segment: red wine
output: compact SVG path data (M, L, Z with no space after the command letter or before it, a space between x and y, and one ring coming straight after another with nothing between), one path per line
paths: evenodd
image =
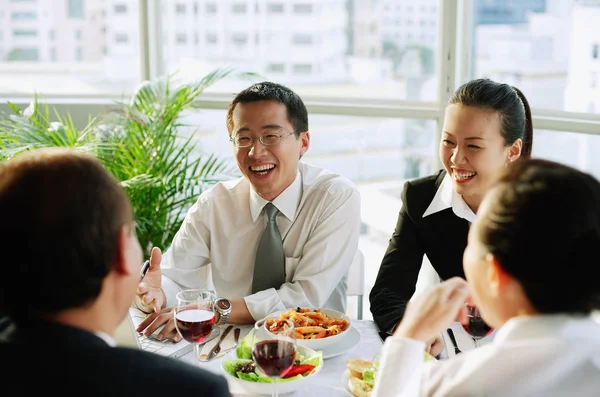
M277 340L266 340L257 343L254 345L252 353L253 358L256 364L265 375L272 377L281 377L291 369L294 363L296 355L296 350L294 344L290 342Z
M185 340L191 343L202 343L211 333L215 320L215 316L214 312L207 310L193 309L189 309L178 312L175 317L178 331Z
M479 339L484 337L488 335L492 332L492 328L488 325L485 322L481 317L477 317L469 316L469 323L466 325L463 324L463 327L467 333L471 335L474 338Z

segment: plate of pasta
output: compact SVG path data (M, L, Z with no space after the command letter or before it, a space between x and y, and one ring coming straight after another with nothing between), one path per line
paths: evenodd
M360 335L356 329L352 327L350 318L344 313L332 309L322 308L314 308L296 307L283 312L274 313L280 319L289 319L294 322L294 326L296 331L296 341L298 345L307 347L314 350L322 350L326 359L328 348L338 344L342 344L349 334L354 334L354 340L357 333L360 340ZM277 320L267 324L267 327L278 327Z

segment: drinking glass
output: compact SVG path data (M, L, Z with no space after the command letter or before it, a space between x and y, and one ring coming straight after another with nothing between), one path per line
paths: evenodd
M177 304L174 315L176 328L181 337L192 344L194 349L195 362L199 365L200 348L208 339L216 325L215 320L214 304L215 296L210 290L198 289L187 289L179 292L176 296L177 300Z
M467 315L470 321L466 324L462 324L465 331L470 335L474 342L476 348L480 347L480 340L490 334L494 330L488 325L487 325L481 316L479 309L477 307L470 305L466 305Z
M271 377L273 386L272 389L272 397L278 397L277 384L280 378L286 374L293 366L296 358L296 333L294 328L294 324L291 320L268 316L265 318L257 321L254 326L252 344L252 357L258 369L267 376Z

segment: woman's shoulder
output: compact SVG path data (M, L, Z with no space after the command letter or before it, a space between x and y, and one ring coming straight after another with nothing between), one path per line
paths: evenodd
M443 169L430 175L410 180L405 182L401 199L403 204L407 210L410 209L410 212L414 214L423 214L428 207L435 196L447 172Z
M414 179L409 180L405 182L403 191L403 195L407 193L414 194L425 195L429 195L434 196L442 182L446 174L446 171L442 169L435 173L430 175L421 177Z

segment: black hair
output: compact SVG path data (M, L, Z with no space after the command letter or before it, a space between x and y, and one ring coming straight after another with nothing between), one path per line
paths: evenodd
M507 147L520 138L523 142L521 153L521 158L530 158L533 144L533 129L530 106L524 94L517 88L506 84L495 82L489 79L475 79L464 84L458 88L450 99L448 104L457 104L495 111L499 113L502 131L501 132Z
M294 91L287 87L276 83L266 81L264 82L256 83L237 94L229 106L227 112L226 123L230 136L233 129L233 113L238 103L243 103L272 100L282 103L287 109L288 120L293 127L297 138L301 132L308 131L308 113L305 105L301 98Z
M600 182L589 174L559 163L542 159L519 160L502 172L495 187L489 192L491 196L488 208L484 213L477 228L478 236L487 251L494 255L502 268L520 282L532 305L541 313L565 313L586 314L600 308L600 289L597 284L600 279L600 267L594 262L600 242Z

